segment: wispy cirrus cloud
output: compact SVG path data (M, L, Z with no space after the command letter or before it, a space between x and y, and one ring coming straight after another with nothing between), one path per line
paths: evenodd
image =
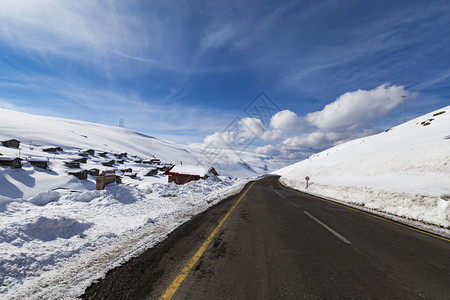
M23 55L41 63L55 65L62 59L71 61L71 66L78 63L108 77L123 77L124 73L129 76L131 72L136 71L136 65L131 62L151 62L146 68L152 68L169 70L181 67L174 44L178 37L174 26L167 26L172 15L158 15L159 6L156 1L147 3L153 10L149 10L150 16L143 13L137 2L109 1L64 1L44 0L40 1L26 0L6 0L0 2L0 38L3 44L16 51L21 51ZM130 61L118 61L118 57Z
M204 107L190 103L173 102L169 105L157 98L151 99L144 98L136 92L120 88L100 87L81 81L68 81L51 77L39 76L27 76L20 79L23 83L21 89L23 93L0 98L0 107L7 109L17 110L49 116L62 117L95 122L108 125L117 126L119 118L125 117L126 127L150 133L158 137L163 137L185 143L196 141L199 136L203 137L211 130L221 130L234 115L223 111ZM50 89L53 93L46 93L45 97L40 96L42 92Z
M10 46L29 50L81 59L85 53L78 53L79 49L91 52L103 53L110 49L118 50L118 49L139 47L141 42L133 39L132 31L139 30L137 24L132 24L128 18L121 18L117 11L121 9L126 12L127 10L113 2L102 3L89 1L78 1L74 2L46 0L40 1L10 0L0 2L0 16L2 20L0 27L1 36Z

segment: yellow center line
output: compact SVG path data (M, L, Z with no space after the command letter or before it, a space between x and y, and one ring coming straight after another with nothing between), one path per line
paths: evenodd
M160 300L171 299L177 290L188 274L203 254L220 229L243 198L255 183L254 181L248 188L230 209L227 213L222 219L217 226L206 240L184 268L183 268L181 272L166 290L163 295L159 298Z
M298 191L295 192L306 194L312 197L313 198L339 206L343 207L347 209L355 211L381 220L406 228L437 238L442 240L449 241L450 243L450 239L434 234L415 228L414 227L399 223L380 216L375 215L371 213L367 212L354 208L332 201L328 200L309 194Z

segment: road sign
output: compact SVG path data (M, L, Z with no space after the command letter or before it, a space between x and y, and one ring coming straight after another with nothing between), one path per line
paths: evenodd
M307 175L305 178L306 181L309 181L310 179Z

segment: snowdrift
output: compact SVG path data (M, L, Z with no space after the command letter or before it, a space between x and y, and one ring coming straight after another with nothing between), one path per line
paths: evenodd
M379 134L358 139L330 148L307 159L273 172L281 176L280 182L295 189L327 198L356 205L362 208L383 213L390 216L431 225L440 233L448 235L450 227L450 105L390 129ZM305 176L310 176L310 186L306 188Z

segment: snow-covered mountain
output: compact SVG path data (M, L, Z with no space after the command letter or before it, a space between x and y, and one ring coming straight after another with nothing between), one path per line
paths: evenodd
M350 141L326 150L307 159L273 172L280 175L282 183L293 188L336 200L357 205L363 208L387 214L395 218L411 219L446 229L450 229L450 106L448 106L397 126L379 134ZM306 188L305 176L310 176L310 186Z
M274 170L282 166L282 162L277 161L267 156L249 153L236 153L231 150L221 150L220 154L206 156L203 149L190 148L170 142L161 140L146 134L123 128L72 120L40 116L7 110L0 108L0 141L15 139L21 142L19 149L5 147L0 144L0 153L4 157L19 157L25 160L34 159L48 160L49 170L45 171L41 169L32 167L26 162L22 172L5 169L0 173L0 195L12 198L29 198L41 191L59 189L90 190L95 189L95 178L90 176L84 182L66 173L70 171L65 162L80 158L79 154L83 151L90 149L95 150L95 155L88 156L88 162L80 166L85 169L97 168L101 171L107 169L117 170L131 168L133 173L137 173L138 180L144 179L143 174L148 167L141 163L135 163L143 160L157 158L166 163L179 164L211 164L222 176L239 177L253 177L262 174L268 170ZM117 158L113 154L128 153L123 165L116 163L111 167L105 167L100 163ZM42 151L50 147L59 147L63 149L56 154ZM98 155L104 152L108 153L105 158Z

